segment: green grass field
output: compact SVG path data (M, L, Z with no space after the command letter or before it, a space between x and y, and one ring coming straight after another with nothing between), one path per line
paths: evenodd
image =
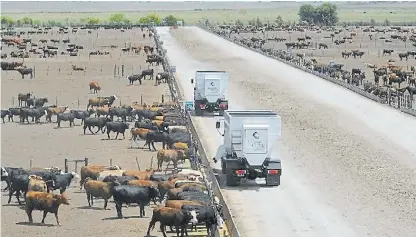
M180 10L178 11L172 10L149 12L150 11L132 12L124 12L126 17L134 23L138 21L141 17L145 16L151 13L155 13L162 18L171 14L179 18L183 18L186 24L190 25L196 23L203 18L207 18L220 23L225 22L235 21L239 19L245 22L258 17L264 22L268 21L274 21L279 14L285 21L298 21L298 8L301 4L293 4L286 6L283 4L281 8L265 9L251 9L229 10L196 10L186 11ZM337 3L340 22L353 22L362 21L369 22L372 18L377 22L384 22L387 18L391 23L416 22L416 3L408 2L386 3L371 4L367 3L349 2L351 3ZM110 15L115 12L77 13L73 12L63 13L58 13L6 13L1 15L12 17L15 20L27 17L44 22L49 20L53 20L61 22L70 22L77 23L80 19L90 17L98 17L102 21L108 21Z

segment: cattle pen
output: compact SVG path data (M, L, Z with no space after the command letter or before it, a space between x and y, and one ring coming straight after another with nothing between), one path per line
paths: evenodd
M416 51L413 50L411 42L415 40L413 33L414 28L388 27L343 27L333 31L321 29L309 29L306 25L294 30L278 28L259 31L255 29L248 30L244 26L236 30L235 26L229 25L201 24L200 28L214 34L238 45L282 62L306 72L310 73L355 92L374 101L390 106L412 116L416 116L416 88L415 80L416 66L414 62L416 58ZM386 73L376 76L376 70L387 69ZM361 54L353 56L354 52Z
M114 106L119 107L126 105L149 105L178 100L172 92L172 83L156 84L153 79L143 78L142 83L135 82L131 87L125 77L134 74L140 74L140 71L151 68L155 70L155 74L165 70L167 65L155 65L144 63L147 53L126 53L122 50L113 48L108 55L89 55L89 51L96 51L99 44L117 45L119 49L126 46L125 42L130 41L131 45L157 47L152 37L134 39L134 35L141 33L141 28L126 29L96 29L90 30L102 36L93 43L82 30L61 35L50 33L55 38L66 39L83 46L77 56L59 55L53 57L39 58L37 54L32 54L24 60L24 64L33 69L36 76L32 79L20 79L15 71L2 71L2 108L16 108L18 94L31 92L33 100L47 98L46 106L52 106L50 111L79 110L85 110L88 100L95 97L115 96ZM116 165L126 169L138 166L139 169L154 169L153 158L156 154L146 149L129 148L130 135L128 130L124 139L114 139L113 134L110 139L100 132L96 135L87 133L83 134L81 120L75 120L75 127L64 121L58 129L55 124L55 116L52 117L52 123L44 121L42 117L39 123L30 122L19 123L19 116L11 115L15 122L6 120L2 127L2 146L9 149L2 149L2 166L33 168L27 165L27 160L33 161L35 167L62 167L65 173L73 171L78 172L81 166L93 164ZM45 226L50 226L59 235L64 236L75 235L112 236L116 233L121 236L131 236L131 233L145 235L153 208L146 207L146 214L144 218L138 217L138 208L130 207L123 210L125 218L118 220L112 203L109 210L102 210L102 200L95 201L93 207L88 207L84 191L78 191L79 180L73 180L71 186L66 192L71 202L70 206L62 206L60 212L60 221L63 227L57 228L52 219L47 216L45 225L28 223L26 214L16 206L14 196L11 203L7 204L7 193L2 194L2 214L10 217L2 222L2 236L18 236L41 235L45 233ZM98 81L102 89L96 94L89 92L88 83L93 80ZM190 236L203 236L206 232L200 229L196 231L189 232ZM34 222L39 223L41 216L39 212L34 212ZM216 182L215 177L209 177L210 182ZM216 232L216 236L225 236L221 233ZM60 44L59 50L66 48ZM162 148L156 143L157 150ZM171 236L177 236L173 233L167 233ZM193 169L200 165L193 164ZM58 31L53 27L50 31ZM84 159L78 157L89 157ZM11 46L8 50L13 50Z

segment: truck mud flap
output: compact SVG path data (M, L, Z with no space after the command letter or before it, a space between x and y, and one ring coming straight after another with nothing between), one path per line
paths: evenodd
M279 186L280 184L280 177L282 176L278 175L266 175L266 179L265 177L266 182L266 186Z

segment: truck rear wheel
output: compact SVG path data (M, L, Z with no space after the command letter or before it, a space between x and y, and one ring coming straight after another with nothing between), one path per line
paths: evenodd
M202 111L200 106L200 102L195 101L194 103L195 109L195 115L197 116L201 116L203 115L203 111Z

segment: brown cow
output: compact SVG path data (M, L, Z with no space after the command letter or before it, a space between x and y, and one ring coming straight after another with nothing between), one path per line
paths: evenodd
M85 181L88 177L94 180L97 180L99 176L100 172L104 171L105 170L120 170L121 168L121 167L116 165L112 166L94 165L89 165L87 166L83 166L81 169L80 189L82 189L82 185L83 185Z
M179 159L180 160L184 160L185 158L185 152L182 150L177 150L161 149L163 150L159 150L157 154L158 166L158 170L161 170L163 163L164 162L168 162L168 163L172 161L174 167L176 170Z
M47 108L47 112L46 119L47 122L52 122L51 119L53 115L56 115L60 113L63 113L68 110L68 106L61 106L57 107L51 107Z
M93 90L93 93L98 93L99 90L100 92L101 88L98 83L98 82L94 80L90 82L89 85L90 91Z
M197 218L197 214L195 210L188 212L179 210L174 208L164 207L159 206L153 210L153 215L148 227L147 236L150 236L150 230L154 227L156 222L160 222L160 229L164 237L166 237L165 226L176 226L177 236L179 236L179 232L181 228L182 236L184 236L186 226L189 222L193 224L197 224L198 222Z
M88 203L89 207L93 206L93 198L96 197L103 198L104 200L104 209L108 208L107 207L108 201L112 196L112 194L111 190L115 183L111 182L105 182L94 180L93 180L89 177L85 179L84 188L86 190L87 198Z
M140 180L150 180L151 175L154 173L154 170L148 170L144 171L136 170L126 170L123 174L123 176L131 176L136 177Z
M58 209L61 204L68 205L70 204L67 198L63 195L58 194L54 194L43 192L29 191L26 195L26 200L25 209L29 219L29 223L33 223L32 212L34 210L38 210L43 211L43 217L41 223L44 224L44 221L48 212L50 213L54 213L56 219L57 225L60 225L58 214Z

